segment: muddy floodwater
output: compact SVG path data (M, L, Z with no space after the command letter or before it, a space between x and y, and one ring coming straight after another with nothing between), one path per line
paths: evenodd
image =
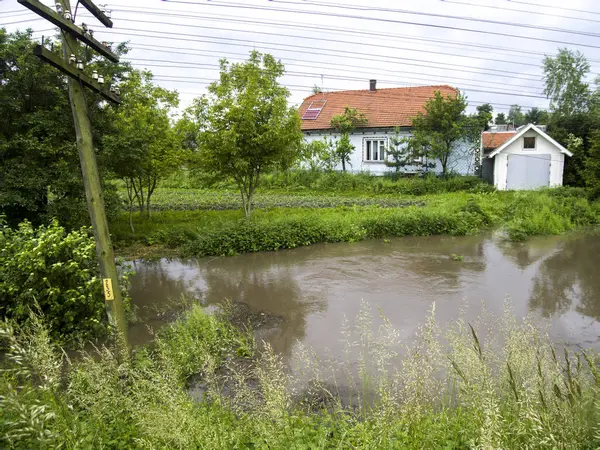
M339 356L344 352L340 332L344 318L355 319L363 301L368 301L376 317L382 311L408 341L425 319L435 301L437 319L442 323L456 319L466 306L466 319L477 317L484 303L489 311L502 315L507 297L517 317L531 313L541 321L548 321L551 336L556 342L600 350L600 235L570 235L533 239L524 243L514 243L490 236L458 237L413 237L352 243L325 244L285 251L193 260L162 260L154 262L134 262L136 275L132 277L132 298L142 322L132 327L131 338L135 345L150 340L149 326L155 329L166 323L171 302L185 294L208 306L218 304L225 299L246 304L253 310L281 318L259 336L287 359L293 356L300 341L320 354Z

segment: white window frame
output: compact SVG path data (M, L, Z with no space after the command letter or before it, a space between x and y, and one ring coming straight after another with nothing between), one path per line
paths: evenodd
M535 136L524 136L523 139L523 150L526 151L535 151L537 147L537 137ZM534 146L531 148L525 147L525 139L528 139L526 138L530 138L534 139Z
M388 137L364 137L363 140L363 145L362 158L363 162L368 163L385 163L387 157L386 152ZM378 142L378 159L373 159L373 142Z

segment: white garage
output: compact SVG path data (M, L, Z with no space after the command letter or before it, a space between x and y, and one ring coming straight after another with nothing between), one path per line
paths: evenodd
M499 139L495 139L496 142L505 141L495 149L482 147L482 165L484 173L488 173L488 180L494 184L498 190L524 190L558 186L562 186L565 156L573 156L570 152L535 125L529 124ZM493 142L493 132L487 132L489 136L482 136L482 142Z

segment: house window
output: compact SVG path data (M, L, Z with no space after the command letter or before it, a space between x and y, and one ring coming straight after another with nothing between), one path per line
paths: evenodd
M535 149L535 137L524 137L524 149Z
M364 161L379 162L383 162L385 159L385 146L386 142L385 139L364 139Z

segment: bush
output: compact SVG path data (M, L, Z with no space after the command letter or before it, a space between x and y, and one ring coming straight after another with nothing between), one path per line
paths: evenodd
M475 176L454 176L446 178L442 178L432 175L420 177L404 177L396 178L392 176L378 176L366 173L332 172L309 170L297 170L288 172L269 174L262 179L261 189L307 190L325 192L350 192L411 195L422 195L464 191L480 193L487 192L492 192L496 189Z
M387 209L375 207L366 208L338 208L330 214L315 214L299 216L285 216L267 221L252 221L242 220L219 229L199 233L197 238L184 245L183 256L218 256L263 251L272 251L310 245L315 243L354 242L367 238L382 238L392 236L449 234L454 235L466 235L477 231L486 226L486 217L479 212L455 211L440 208L432 209L416 207L411 207L400 209Z
M0 224L0 314L4 317L22 324L28 321L31 310L42 312L49 325L54 339L64 342L79 338L87 338L101 334L106 331L105 309L99 272L95 250L95 243L89 229L83 228L79 230L68 232L55 220L47 227L41 226L35 230L29 222L21 223L16 231Z

